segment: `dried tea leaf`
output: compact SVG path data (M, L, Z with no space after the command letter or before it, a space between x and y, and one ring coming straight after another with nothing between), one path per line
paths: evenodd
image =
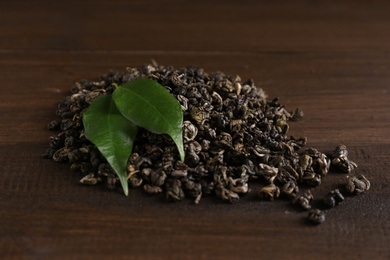
M101 153L107 160L116 173L120 180L125 195L128 195L127 170L126 171L127 162L133 147L133 143L137 133L137 126L125 118L118 110L113 100L111 95L104 95L93 101L87 110L83 113L83 122L85 130L85 135L87 139L94 143Z
M173 139L178 149L182 161L184 161L184 152L182 132L183 118L183 114L181 106L177 99L166 90L165 88L155 81L150 79L135 79L117 88L112 95L118 109L122 114L125 117L136 125L142 127L151 132L158 134L167 134Z

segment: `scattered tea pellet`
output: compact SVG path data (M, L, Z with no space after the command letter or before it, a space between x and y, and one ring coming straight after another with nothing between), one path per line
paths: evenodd
M303 209L307 210L311 208L311 204L314 198L311 191L309 190L306 191L301 194L298 194L293 201L293 204L297 205Z
M332 154L332 162L331 160L332 165L333 165L340 170L346 173L350 173L353 170L358 167L356 163L348 159L347 155L349 154L345 145L339 145L341 146L337 146Z
M359 194L369 190L371 185L370 182L364 175L361 174L355 177L349 177L345 186L348 193L353 194Z
M324 200L324 204L330 208L335 206L342 202L344 199L344 197L339 190L340 189L336 189L331 191L325 196Z
M325 220L325 215L326 215L324 211L317 209L313 209L308 212L308 214L307 219L312 223L318 225L318 224L322 224Z

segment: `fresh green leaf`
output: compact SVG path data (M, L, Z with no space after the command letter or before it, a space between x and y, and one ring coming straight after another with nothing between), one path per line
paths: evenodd
M158 134L167 134L173 139L178 149L182 162L185 155L184 151L182 135L183 113L180 104L177 99L168 92L165 88L155 81L150 79L136 79L117 88L113 94L113 98L119 111L129 120L133 122L134 124L144 128L151 132Z
M113 100L111 95L105 95L96 99L83 114L83 122L85 131L85 135L87 139L94 143L101 153L107 160L118 176L124 191L125 195L128 195L127 170L127 161L132 151L133 143L137 133L137 126L122 116L122 115L118 110Z

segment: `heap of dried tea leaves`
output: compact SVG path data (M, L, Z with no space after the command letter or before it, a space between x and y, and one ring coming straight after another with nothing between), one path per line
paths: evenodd
M288 136L289 121L298 121L304 114L298 109L289 113L276 99L268 100L264 91L255 85L252 80L242 81L239 76L229 76L219 72L212 74L205 73L202 69L194 67L181 68L165 67L154 63L140 68L129 68L124 72L113 71L95 81L83 80L75 83L71 90L72 94L66 97L58 106L57 113L59 119L51 122L48 127L59 132L56 136L52 136L45 156L59 162L68 162L73 171L81 171L84 175L80 182L87 185L104 184L109 189L122 189L118 176L102 154L94 144L86 138L82 115L99 97L111 95L117 87L140 78L152 79L166 88L179 102L183 112L182 141L184 146L185 160L180 155L174 140L166 134L154 133L142 127L138 130L127 165L127 182L132 188L141 187L147 193L165 193L168 200L179 201L187 197L193 198L196 204L204 194L214 194L221 199L233 203L239 201L240 196L249 192L248 182L253 181L261 181L264 185L258 192L260 198L273 200L283 195L304 209L309 210L314 197L309 189L320 184L323 178L328 174L331 164L348 173L358 166L347 158L347 150L345 146L340 146L329 156L313 148L304 148L307 139ZM369 189L370 183L363 175L347 179L346 190L352 193L360 193ZM340 192L336 190L329 193L323 202L330 207L335 206L344 199ZM315 211L309 212L309 219L316 223L321 223L325 219L324 212Z

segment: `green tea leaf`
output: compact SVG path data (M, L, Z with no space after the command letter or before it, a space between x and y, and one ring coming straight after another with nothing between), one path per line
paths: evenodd
M125 194L128 195L127 170L127 162L133 147L133 143L137 133L137 126L128 120L119 112L111 95L105 95L96 99L83 114L83 121L86 138L96 145L96 146L114 170L119 178Z
M119 111L128 119L137 125L146 129L151 132L158 134L168 134L174 141L178 149L182 161L184 161L184 156L185 156L183 144L182 133L183 113L180 104L177 99L168 92L165 88L155 81L148 79L136 79L117 88L113 94L113 98Z

